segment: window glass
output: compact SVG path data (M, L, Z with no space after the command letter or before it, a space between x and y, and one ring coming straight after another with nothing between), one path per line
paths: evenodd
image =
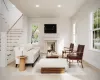
M97 14L98 12L97 10L94 14L94 19L96 19L97 18Z
M31 43L38 43L39 41L39 33L38 26L36 25L32 25L32 32Z
M93 40L95 37L94 31L93 30Z
M95 48L94 45L94 39L93 42L93 48Z
M98 19L96 19L98 18L94 19L94 24L93 29L96 29L98 26Z
M100 31L99 29L98 36L99 34L99 40L100 38Z
M98 19L98 28L100 28L100 16Z
M100 17L100 7L98 10L98 17Z
M97 39L97 29L95 32L95 39Z

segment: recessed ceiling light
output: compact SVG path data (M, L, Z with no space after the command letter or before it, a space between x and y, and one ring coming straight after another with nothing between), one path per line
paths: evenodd
M60 8L61 6L62 5L58 5L56 6Z
M36 5L36 7L39 7L39 5Z

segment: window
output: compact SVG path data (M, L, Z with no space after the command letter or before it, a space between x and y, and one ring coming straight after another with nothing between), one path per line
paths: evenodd
M76 44L76 23L74 23L73 26L73 42L75 46Z
M38 43L39 41L39 30L37 25L32 25L32 32L31 43Z
M93 15L93 24L91 32L92 30L92 48L98 50L100 50L100 8L94 12Z

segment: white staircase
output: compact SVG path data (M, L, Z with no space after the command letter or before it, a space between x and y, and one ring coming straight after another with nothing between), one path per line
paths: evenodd
M23 30L21 29L11 29L9 33L7 35L7 64L12 63L10 62L14 61L15 57L14 51L14 47L18 46L19 45L19 41L22 36L23 32Z
M13 50L15 46L18 46L19 41L22 36L23 32L23 29L14 29L12 28L8 31L10 32L6 32L7 38L7 47L6 51L7 57L6 55L7 63L7 64L12 63L10 62L14 61L15 57L14 52L14 50ZM4 15L0 15L0 16L2 19L2 21L7 25L5 26L9 26L5 18L4 19ZM2 52L1 49L1 45L2 47L1 42L1 33L0 35L0 53ZM17 22L22 16L15 22L16 23L12 26L14 26Z
M12 63L10 62L14 61L15 56L14 53L14 47L17 46L18 46L18 44L23 34L23 29L16 29L16 25L18 22L23 16L23 13L19 18L18 20L17 17L15 22L11 24L9 21L8 13L9 15L10 13L10 12L8 8L5 3L7 2L4 0L2 0L2 5L3 9L4 10L0 11L0 18L2 22L2 27L4 27L6 28L2 28L2 29L0 33L0 58L1 58L0 62L3 62L1 63L0 63L1 65L0 66L3 65L1 66L6 66L6 61L7 59L7 64ZM9 5L11 5L10 3ZM14 10L15 12L15 9Z

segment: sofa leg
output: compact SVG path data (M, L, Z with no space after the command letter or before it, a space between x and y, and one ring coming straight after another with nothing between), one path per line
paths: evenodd
M34 65L35 64L32 64L32 68Z
M16 64L16 69L18 65L19 64Z

